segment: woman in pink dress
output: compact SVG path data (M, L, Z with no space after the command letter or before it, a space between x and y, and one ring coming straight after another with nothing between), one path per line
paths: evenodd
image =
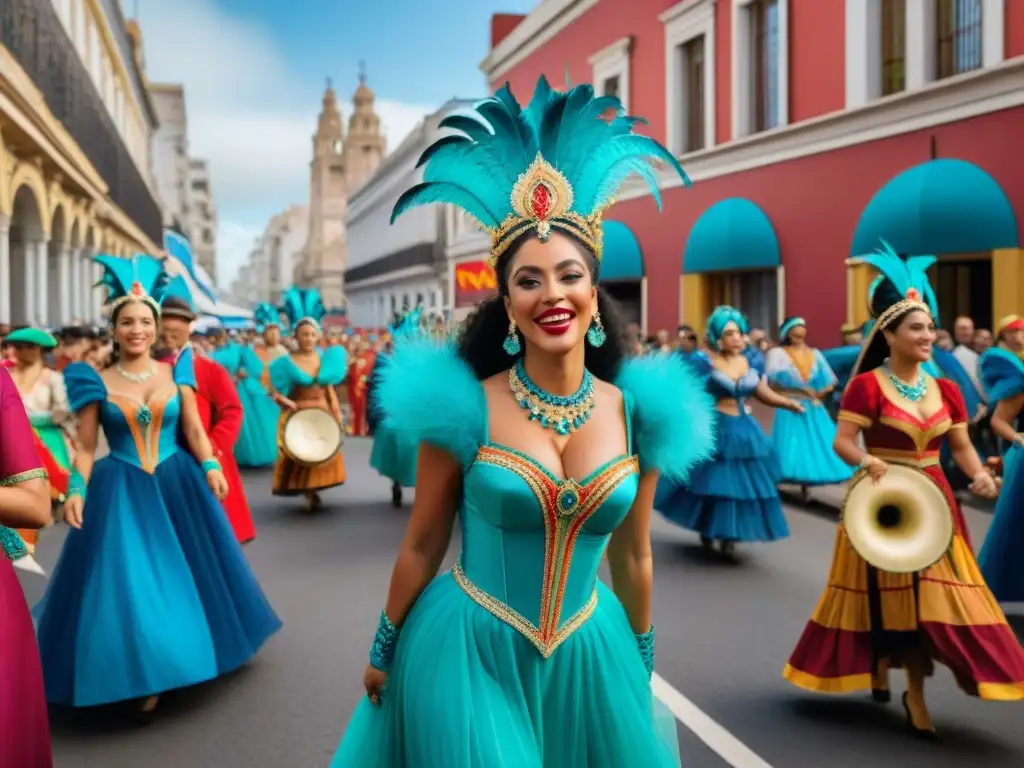
M16 386L6 368L0 368L0 527L0 540L5 546L6 558L0 558L0 647L0 664L0 765L22 768L52 768L49 727L40 660L32 621L22 589L10 561L10 557L17 557L20 538L11 529L41 528L50 520L50 492L48 480L35 450L29 421Z

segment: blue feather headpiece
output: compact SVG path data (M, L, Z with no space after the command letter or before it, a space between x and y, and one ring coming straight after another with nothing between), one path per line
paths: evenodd
M280 328L282 325L279 308L270 303L262 302L255 307L253 311L253 319L256 325L257 331L261 333L269 326L276 326Z
M287 317L291 326L297 331L300 324L310 324L315 327L317 331L321 330L320 322L326 313L326 309L317 290L312 288L304 289L293 286L287 290L283 296L281 309Z
M880 313L876 318L877 326L884 328L890 319L902 314L909 309L920 309L935 317L938 313L937 303L926 272L936 261L936 257L929 255L911 256L905 259L900 257L886 241L881 240L881 246L872 254L851 258L848 264L867 264L882 273L873 282L869 288L869 304L880 286L887 280L892 284L899 296L903 297Z
M126 302L135 301L146 303L158 317L161 311L161 303L171 282L162 261L148 255L137 254L129 259L121 258L105 254L93 256L93 261L103 268L103 275L97 285L105 287L107 291L105 302L109 307L111 315Z
M431 203L447 203L457 206L477 220L492 235L490 261L493 268L503 252L522 235L534 228L543 242L554 228L582 242L600 260L602 253L602 218L622 183L634 172L646 181L660 209L661 203L658 179L650 161L657 159L669 165L687 186L691 182L674 156L654 139L632 133L634 125L646 123L643 118L626 115L619 99L609 96L596 97L592 85L579 85L564 93L554 91L542 75L527 108L521 108L507 84L496 95L475 104L473 116L455 114L444 117L439 126L460 132L437 140L419 159L424 181L404 193L394 206L391 223L410 208Z
M406 313L388 328L394 340L419 336L422 332L422 327L421 320L423 311L422 307L417 307Z

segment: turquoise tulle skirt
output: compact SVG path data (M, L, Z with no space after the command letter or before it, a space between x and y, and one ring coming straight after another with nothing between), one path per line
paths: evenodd
M1014 444L1004 457L1003 483L993 518L978 560L981 572L990 590L999 602L1024 602L1024 518L1024 448Z
M523 636L472 601L447 573L435 579L417 601L403 624L394 664L379 708L364 698L352 716L331 768L625 768L677 768L680 764L674 718L655 699L624 610L610 589L598 583L599 600L595 613L546 660Z
M371 466L383 476L404 487L415 487L418 454L418 442L401 436L382 422L375 427L370 463Z
M779 481L778 461L771 443L755 419L749 415L733 416L716 411L716 455L692 468L688 486L678 485L666 480L659 480L654 502L655 508L671 522L714 540L741 542L769 542L788 537L789 531L776 486Z
M236 387L243 409L244 416L239 436L234 449L235 460L241 468L259 468L273 465L277 457L277 434L280 409L273 401L260 383L251 377L236 382Z
M772 429L771 440L779 465L782 482L811 486L844 483L852 477L853 470L835 454L832 446L837 429L825 407L805 401L806 411L801 414L782 409L776 409Z
M37 633L48 702L70 706L91 706L141 698L200 683L243 666L281 625L254 576L221 507L208 488L202 470L191 456L180 450L159 463L154 475L112 457L98 460L91 476L81 530L70 530L46 592L36 609Z

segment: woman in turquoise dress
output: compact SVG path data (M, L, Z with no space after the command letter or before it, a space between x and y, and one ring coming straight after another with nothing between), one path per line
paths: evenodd
M240 468L259 468L272 466L277 456L277 427L280 411L261 382L265 365L253 349L229 338L226 343L216 348L211 355L212 359L226 369L235 381L235 387L243 408L243 422L234 450L235 458Z
M243 666L282 625L262 593L218 500L229 489L197 412L191 347L185 347L172 365L151 359L166 276L159 261L145 255L128 260L99 255L94 260L104 267L115 352L113 364L101 373L84 363L71 363L64 372L70 405L79 417L79 445L65 503L65 520L71 528L44 597L35 610L47 698L53 704L81 707L140 700L143 714L155 710L158 694L212 679ZM109 444L109 456L95 460L97 433L101 426Z
M706 332L712 352L703 352L693 359L691 367L705 380L707 390L716 402L716 451L692 470L689 483L684 484L666 476L659 481L654 507L671 522L700 534L702 546L711 550L717 541L722 554L732 557L737 542L770 542L788 537L789 531L776 486L780 479L779 461L771 442L747 407L746 400L753 397L770 406L800 413L804 410L798 401L772 391L764 376L764 371L747 355L747 319L736 308L719 305L708 319Z
M766 375L769 385L776 391L804 405L803 412L780 409L775 415L771 435L771 441L779 461L781 482L799 485L806 500L809 486L815 486L844 483L852 477L852 469L835 454L832 446L837 427L824 404L839 381L820 351L806 344L806 321L799 317L791 317L781 325L779 336L782 345L770 349L766 357Z
M1024 410L1024 319L1012 316L1002 319L995 329L999 344L983 353L980 363L981 376L990 404L994 409L990 422L993 432L1010 446L1003 459L1003 484L993 519L978 559L983 577L997 600L1003 603L1024 603L1024 509L1024 435L1020 433L1021 415Z
M467 322L456 344L427 338L398 344L380 382L380 402L395 429L420 441L416 497L364 678L367 696L356 709L332 766L444 768L573 766L599 768L680 766L674 720L656 716L650 681L654 663L654 630L650 622L651 552L649 524L652 494L659 472L683 479L689 466L711 449L711 403L676 355L625 360L621 323L613 302L599 286L601 213L625 176L622 163L650 177L646 157L659 157L686 178L675 159L652 139L630 134L636 119L624 116L617 98L595 97L589 84L556 94L542 77L529 107L521 109L507 88L476 106L476 116L450 116L441 123L463 135L441 139L425 154L424 182L400 197L392 217L422 203L447 202L461 206L492 230L491 260L498 277L498 295L482 303ZM437 575L457 520L461 531L462 554L452 571ZM597 580L604 554L611 565L612 587Z

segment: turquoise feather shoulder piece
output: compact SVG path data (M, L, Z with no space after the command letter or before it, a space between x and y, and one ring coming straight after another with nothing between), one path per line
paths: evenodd
M1008 350L998 347L993 347L986 351L980 358L980 372L983 385L988 396L989 402L993 403L1011 398L1024 393L1024 361Z
M71 411L77 413L88 405L105 400L107 396L107 390L100 374L88 364L83 362L74 362L67 366L63 373L65 387L67 394Z
M448 452L466 469L471 465L486 437L486 400L482 386L468 365L460 358L453 344L426 337L404 339L396 344L392 354L382 362L375 396L385 422L394 430L417 442L425 442Z
M694 465L713 455L715 444L714 399L706 392L703 378L676 355L635 357L624 363L615 384L627 395L630 402L634 445L643 471L655 469L668 479L677 482L686 482L689 471Z
M344 346L337 345L326 348L321 355L321 362L318 377L318 383L324 386L336 386L342 383L346 377L348 364L348 353Z
M269 375L270 383L274 390L282 395L287 396L289 395L293 386L293 371L295 366L291 359L290 355L282 355L271 362L269 366Z

